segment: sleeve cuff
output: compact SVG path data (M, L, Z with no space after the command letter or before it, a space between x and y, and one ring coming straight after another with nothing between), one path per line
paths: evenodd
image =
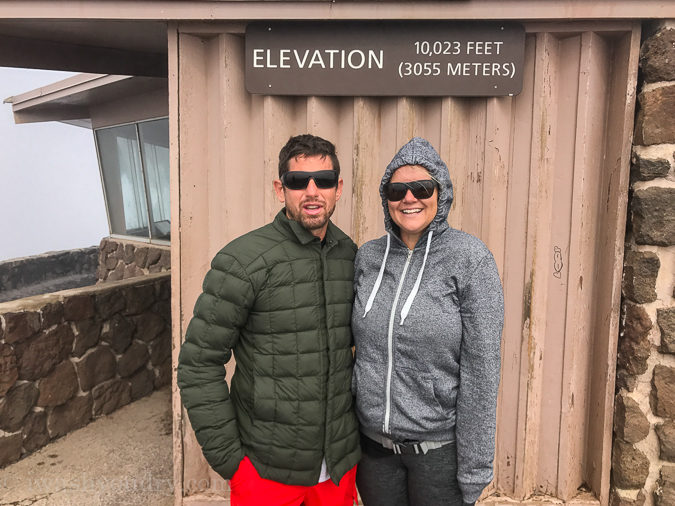
M485 488L489 483L484 483L479 484L473 483L464 483L460 482L459 486L462 493L464 503L470 505L476 502L481 494Z
M237 470L244 456L243 451L239 449L228 461L221 465L216 467L212 466L215 472L217 473L223 478L227 480L231 479Z

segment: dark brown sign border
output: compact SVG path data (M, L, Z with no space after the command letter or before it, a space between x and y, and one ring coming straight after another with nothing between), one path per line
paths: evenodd
M246 32L246 87L249 93L271 95L364 96L501 96L518 94L522 90L525 32L519 23L420 21L309 21L296 22L256 22L248 24Z

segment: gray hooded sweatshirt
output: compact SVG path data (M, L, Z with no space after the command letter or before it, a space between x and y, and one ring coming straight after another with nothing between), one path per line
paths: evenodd
M355 262L355 298L352 316L352 328L357 349L352 386L359 420L366 432L375 433L396 441L456 441L458 454L458 481L465 502L473 503L492 479L495 438L496 403L500 373L500 348L503 319L503 297L501 283L494 259L487 247L476 237L449 227L447 218L454 194L447 167L429 142L421 138L414 138L401 148L386 169L380 186L387 236L365 243L358 251ZM391 218L383 189L396 169L405 165L421 165L440 183L437 214L412 251L400 240L398 228Z

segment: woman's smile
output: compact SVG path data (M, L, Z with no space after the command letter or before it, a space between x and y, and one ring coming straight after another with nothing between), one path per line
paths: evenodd
M409 189L401 201L388 201L388 207L391 218L400 230L400 237L409 249L414 249L415 245L423 233L436 216L438 208L438 190L434 189L433 195L425 199L416 199ZM406 165L397 169L393 174L390 182L394 183L424 180L430 180L431 176L424 167L417 165Z

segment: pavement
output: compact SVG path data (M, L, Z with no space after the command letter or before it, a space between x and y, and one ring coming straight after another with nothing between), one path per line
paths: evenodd
M51 443L29 456L0 470L0 506L124 506L173 506L172 435L171 390L168 386L93 422Z

